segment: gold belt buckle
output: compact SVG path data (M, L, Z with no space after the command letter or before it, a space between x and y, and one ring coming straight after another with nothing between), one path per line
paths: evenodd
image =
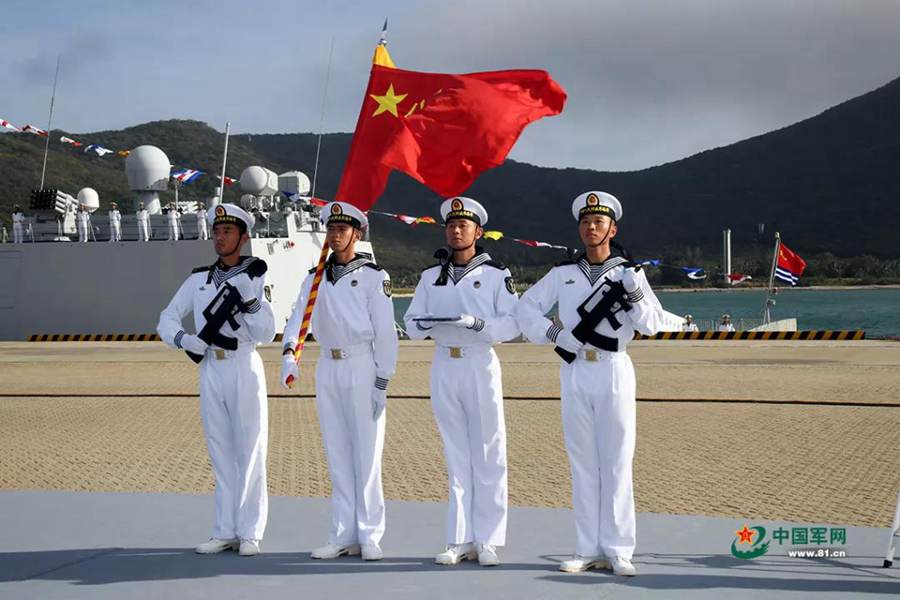
M218 360L222 360L226 358L226 355L225 350L221 349L214 349L214 354L216 359Z
M331 358L335 360L340 360L344 358L343 353L341 349L331 349Z
M451 358L462 358L462 348L458 347L450 347L449 349Z
M585 353L585 359L590 362L594 362L598 361L599 355L597 351L593 350L586 350Z

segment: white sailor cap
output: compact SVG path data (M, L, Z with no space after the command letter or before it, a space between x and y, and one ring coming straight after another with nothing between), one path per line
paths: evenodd
M323 207L320 213L320 221L326 226L331 223L344 223L358 229L365 229L369 226L367 217L363 211L349 203L336 201L328 204Z
M449 220L459 218L471 220L480 226L484 226L488 220L488 214L484 207L478 202L470 198L464 197L454 197L444 201L441 205L440 212L444 223L448 222Z
M238 206L230 203L220 203L208 209L206 218L209 224L213 227L218 224L233 224L237 225L244 224L248 233L252 231L255 221L254 217Z
M572 206L572 213L576 221L580 220L582 216L592 214L607 215L617 222L622 218L622 206L618 199L612 195L601 191L590 191L581 194L574 199Z

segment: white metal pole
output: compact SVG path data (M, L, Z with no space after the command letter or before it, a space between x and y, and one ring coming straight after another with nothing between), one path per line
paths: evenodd
M229 134L230 136L230 122L226 122L225 140L220 184L218 189L219 193L212 201L213 206L221 202L224 202L225 174L227 161Z
M317 175L323 131L328 87L334 46L334 35L331 40L328 63L327 67L325 84L323 90L323 96L320 114L320 122L317 140L317 148L315 158L313 178L311 190L310 194L312 198L316 198L316 191Z
M49 147L49 141L51 133L53 111L55 100L55 95L57 86L60 63L60 56L58 55L55 75L49 110L48 123L46 132L45 147L42 170L41 180L39 189L43 189L45 180L46 169Z

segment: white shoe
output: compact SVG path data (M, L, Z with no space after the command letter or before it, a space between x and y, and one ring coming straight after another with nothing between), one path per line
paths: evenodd
M239 556L254 556L260 554L259 540L243 539L240 541L239 552Z
M602 557L587 557L576 554L570 559L566 560L561 563L559 569L564 572L573 573L583 572L590 569L607 568L610 564Z
M330 543L318 548L312 551L311 556L314 559L334 559L345 555L349 556L358 555L360 554L360 547L358 544L354 544L343 546Z
M611 567L614 574L624 576L636 576L636 570L631 561L623 557L617 556L611 561Z
M222 539L213 537L206 542L202 543L195 548L195 552L199 554L210 554L219 553L228 550L237 550L239 545L239 540L235 538L231 539Z
M457 564L463 560L476 560L478 553L473 543L465 543L463 544L451 544L447 546L446 550L435 557L435 563L443 565L453 565Z
M383 553L378 544L372 543L361 545L361 553L363 561L378 561L383 559Z
M480 544L478 552L478 561L481 566L496 566L500 564L499 558L497 554L495 546L487 544Z

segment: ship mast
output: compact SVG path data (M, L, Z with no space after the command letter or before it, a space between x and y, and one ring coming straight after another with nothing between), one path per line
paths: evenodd
M39 190L44 188L46 169L49 147L49 140L51 131L53 110L54 106L60 65L60 55L58 55L52 93L49 110L48 123L46 132L45 145L42 170L40 185Z

